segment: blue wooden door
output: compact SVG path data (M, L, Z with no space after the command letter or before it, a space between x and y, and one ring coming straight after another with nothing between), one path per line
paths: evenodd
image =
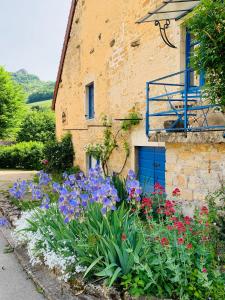
M155 183L160 183L164 188L165 186L165 148L163 147L139 147L138 150L138 174L139 180L143 189L145 193L149 193L154 191L154 187Z

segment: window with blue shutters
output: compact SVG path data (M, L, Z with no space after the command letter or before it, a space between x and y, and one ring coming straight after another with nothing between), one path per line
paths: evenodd
M94 117L94 83L90 83L92 84L87 85L86 89L87 95L87 113L86 115L87 119L93 119Z

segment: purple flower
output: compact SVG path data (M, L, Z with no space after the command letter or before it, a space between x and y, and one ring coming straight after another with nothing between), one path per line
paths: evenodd
M8 226L9 225L8 220L4 217L2 218L0 218L0 226L4 227L2 226Z

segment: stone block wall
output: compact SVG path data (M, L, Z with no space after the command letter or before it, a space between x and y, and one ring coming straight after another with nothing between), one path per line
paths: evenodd
M221 182L225 180L225 144L202 144L166 143L166 175L167 191L170 195L174 187L180 187L182 194L182 199L190 201L203 201L208 193L213 192L220 186Z

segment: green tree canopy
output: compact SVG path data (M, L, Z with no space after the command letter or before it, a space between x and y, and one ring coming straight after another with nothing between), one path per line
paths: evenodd
M55 118L53 112L48 110L45 111L41 110L40 111L36 110L33 110L27 114L23 121L21 125L21 128L18 134L17 140L20 142L37 141L42 142L44 143L55 139Z
M16 82L22 86L27 94L27 103L30 103L42 101L49 100L53 98L53 94L55 83L56 82L50 81L43 81L37 76L29 73L24 69L19 70L19 71L12 73L13 78Z
M199 71L204 70L206 77L206 82L205 89L207 98L213 103L220 104L224 109L225 105L225 4L224 0L202 0L199 6L196 7L191 16L186 22L190 32L192 33L196 40L200 42L199 46L195 48L193 63L194 68L198 69Z
M19 85L15 83L11 76L4 68L0 66L0 138L12 137L18 129L21 121L26 110L25 100L26 96L23 90Z

